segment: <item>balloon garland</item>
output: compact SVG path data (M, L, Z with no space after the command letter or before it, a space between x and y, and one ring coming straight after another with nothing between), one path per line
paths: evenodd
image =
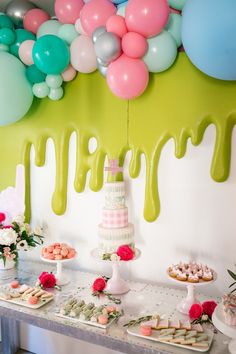
M0 125L10 124L22 118L30 107L33 95L39 98L48 98L56 101L63 97L63 83L73 80L78 72L87 74L97 70L105 77L109 88L116 96L125 99L133 99L141 95L148 86L150 72L158 73L166 70L173 65L182 44L181 36L182 12L186 0L55 0L55 12L56 18L51 18L47 12L37 7L28 0L14 0L6 7L6 14L0 14L0 68L3 72L6 80L12 65L20 71L15 74L17 81L17 87L23 86L30 89L31 94L26 94L25 104L16 104L14 114L6 104L2 105L7 98L10 103L11 91L10 83L6 86L9 92L5 93L5 87L0 88ZM6 56L12 58L7 66L3 67L6 63Z

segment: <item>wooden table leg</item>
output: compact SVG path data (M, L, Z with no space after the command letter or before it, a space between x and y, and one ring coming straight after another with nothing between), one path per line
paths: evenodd
M19 348L20 348L19 327L19 321L12 319L4 317L1 317L1 328L2 346L2 350L4 354L16 354Z

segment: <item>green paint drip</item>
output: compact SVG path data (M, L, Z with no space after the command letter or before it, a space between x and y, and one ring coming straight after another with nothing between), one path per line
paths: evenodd
M226 180L229 174L230 164L232 130L236 122L236 83L216 80L206 76L196 69L188 60L185 54L181 53L176 63L170 70L158 75L150 75L150 86L144 95L134 101L126 102L115 97L110 93L105 81L98 73L87 75L79 74L77 79L67 85L66 94L63 100L56 102L45 99L40 101L36 100L27 116L22 120L11 126L0 128L0 149L5 153L1 160L2 164L0 179L0 189L14 184L16 163L24 163L26 172L26 212L28 220L30 216L30 150L32 145L35 149L35 164L42 167L45 163L46 147L47 139L52 138L55 147L56 171L55 188L52 199L52 209L59 215L65 213L67 200L69 141L72 133L76 132L77 143L76 152L76 169L74 181L74 187L77 192L83 192L88 172L92 172L89 183L91 190L97 191L101 189L103 182L105 158L119 158L121 166L127 152L131 148L132 154L129 170L131 177L135 178L139 175L141 166L141 154L144 154L146 163L146 179L144 217L148 221L154 221L160 213L160 206L157 177L159 161L162 149L168 140L173 138L175 143L175 154L177 158L182 158L186 152L188 137L195 146L201 143L206 128L211 124L216 125L216 140L211 169L212 178L219 182ZM90 137L96 137L98 144L96 151L91 154L88 147ZM117 180L122 180L122 174L118 174Z

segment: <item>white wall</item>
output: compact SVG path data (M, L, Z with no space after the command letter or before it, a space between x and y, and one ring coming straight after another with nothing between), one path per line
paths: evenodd
M127 187L127 204L129 208L129 220L135 224L137 246L142 250L142 257L138 260L127 266L126 276L135 279L140 279L150 282L170 284L166 276L166 269L169 263L192 259L206 263L217 271L218 278L215 284L202 288L203 293L219 295L226 290L230 282L225 269L234 267L235 257L235 226L236 204L236 130L233 135L231 173L229 179L223 183L217 183L212 180L209 173L215 138L215 128L211 126L207 129L203 142L199 147L194 147L189 143L186 156L178 161L174 156L174 145L170 141L163 150L158 173L161 202L161 213L159 219L152 223L147 223L143 218L142 213L144 197L145 172L143 163L141 175L133 181L128 174L129 153L125 161L124 174ZM108 274L109 270L91 258L90 251L97 246L97 226L101 219L101 210L104 203L104 195L103 191L95 193L89 190L88 184L84 193L78 194L73 190L73 182L75 167L75 135L72 134L70 148L70 161L68 187L68 206L65 216L56 216L51 209L51 197L54 188L55 170L54 149L52 141L48 141L46 166L39 168L32 163L31 170L32 217L33 224L44 223L47 227L47 242L67 240L73 244L78 250L78 259L73 266L87 270L98 271L102 274ZM37 346L37 336L31 336L24 334L22 338L22 345L38 354L65 354L70 350L71 354L78 353L78 348L72 340L63 338L64 348L61 340L53 341L54 351L49 344L49 352L43 345ZM93 353L93 348L86 345L81 352ZM52 342L53 337L47 333L49 342L45 341L45 345ZM35 258L37 251L27 256ZM35 155L32 149L32 162Z

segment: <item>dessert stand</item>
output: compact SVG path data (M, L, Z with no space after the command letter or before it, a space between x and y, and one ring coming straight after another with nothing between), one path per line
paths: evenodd
M213 283L216 279L216 274L214 271L213 275L213 279L210 281L200 281L197 283L192 283L190 282L177 280L176 278L171 277L167 270L168 277L177 284L179 285L186 286L187 288L187 296L183 299L181 301L176 307L178 311L186 315L190 314L189 313L189 310L193 304L198 303L200 303L195 292L195 288L196 288Z
M103 260L101 257L101 251L97 248L90 253L93 258L102 262L105 262L112 265L112 277L108 280L106 288L106 291L112 295L119 295L127 293L130 289L128 282L125 281L121 276L119 267L121 262L124 264L125 263L131 262L136 260L140 257L141 253L140 249L135 248L135 256L132 260L128 261L117 261Z
M236 354L236 326L231 326L226 324L224 321L222 313L222 305L218 305L215 310L212 317L212 321L215 327L225 335L231 338L232 338L228 345L229 352L232 354Z
M62 286L68 284L70 281L70 279L64 271L63 268L63 264L73 261L76 258L74 257L70 259L58 260L50 260L45 258L41 256L41 260L42 260L45 262L53 264L56 264L56 272L55 276L57 280L57 285Z

